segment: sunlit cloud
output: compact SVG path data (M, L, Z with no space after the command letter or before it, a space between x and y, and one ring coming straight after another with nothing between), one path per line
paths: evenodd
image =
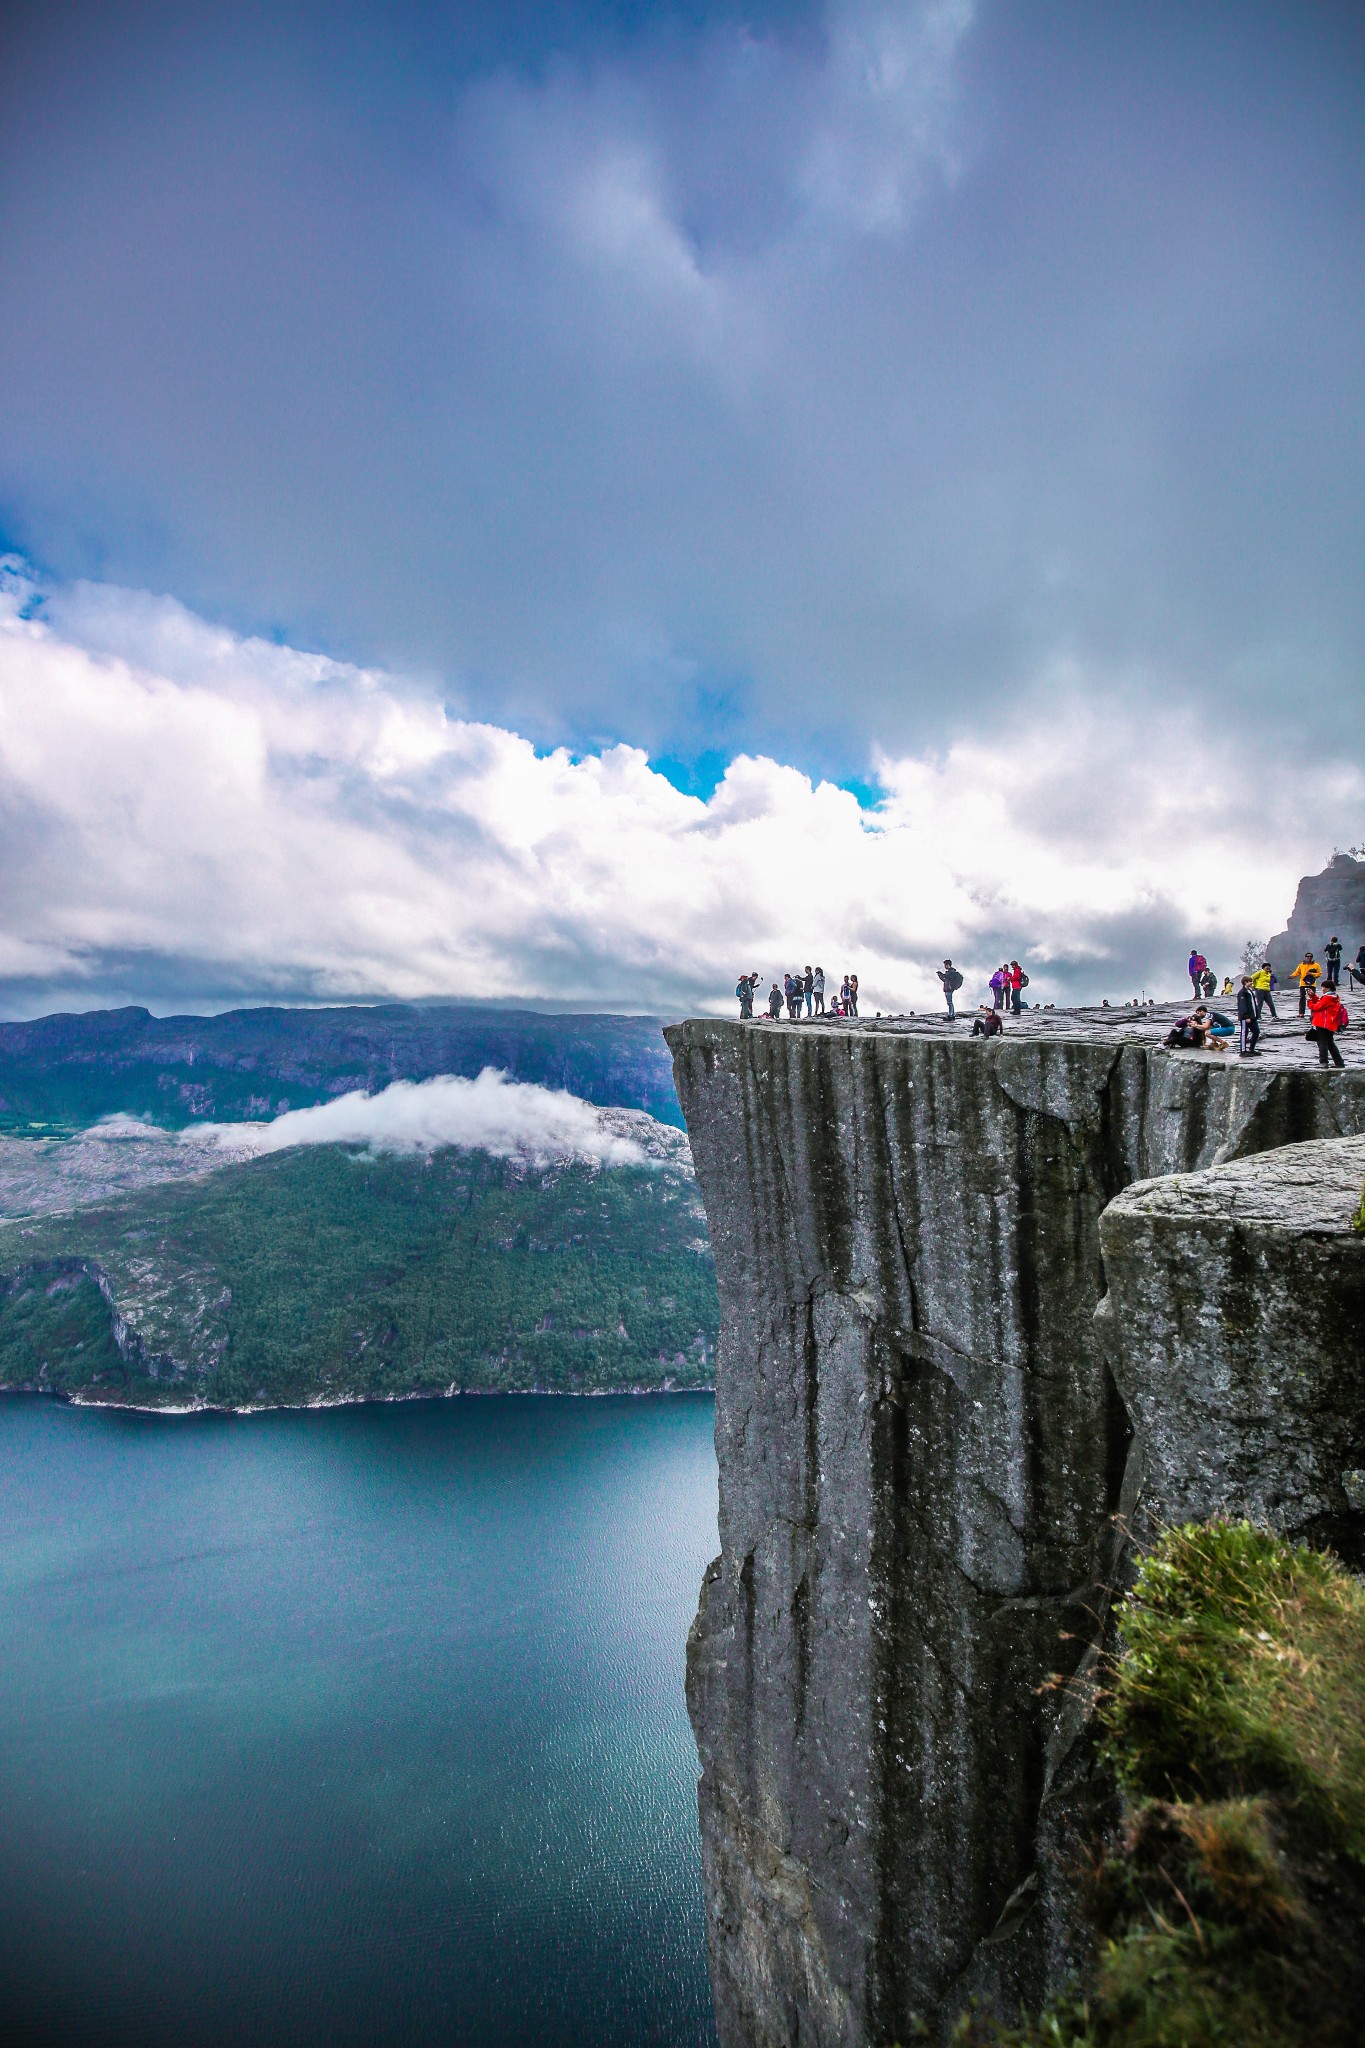
M1279 772L1273 808L1258 801L1258 760L1186 711L1159 718L1126 710L1123 680L1054 667L995 734L935 753L877 757L875 804L767 757L736 757L709 800L681 793L630 745L582 756L539 750L513 731L461 718L403 679L221 632L170 601L95 587L44 593L12 564L0 595L0 829L8 885L0 918L0 966L12 1011L124 992L156 1000L429 996L507 1000L520 996L647 1011L726 1007L737 972L816 964L860 973L866 1008L926 1008L935 998L934 966L949 953L981 982L1005 953L1027 960L1040 1001L1177 989L1191 940L1217 961L1283 925L1298 875L1354 835L1365 784L1354 764Z

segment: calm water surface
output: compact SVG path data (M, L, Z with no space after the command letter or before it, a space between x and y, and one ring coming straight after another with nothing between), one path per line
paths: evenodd
M462 1401L249 1417L156 1418L85 1411L9 1396L0 1400L0 2001L13 2039L117 2043L400 2043L702 2044L712 2042L695 1819L696 1761L683 1701L683 1649L703 1567L717 1546L709 1398Z

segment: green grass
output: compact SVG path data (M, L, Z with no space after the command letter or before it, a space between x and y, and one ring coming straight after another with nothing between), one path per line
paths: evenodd
M703 1217L691 1177L670 1168L595 1170L579 1163L536 1171L477 1152L446 1150L428 1160L384 1157L337 1146L302 1148L139 1192L68 1216L0 1226L0 1270L29 1276L0 1297L0 1385L40 1385L109 1400L171 1405L198 1398L229 1406L436 1392L450 1388L583 1390L711 1383L719 1312ZM77 1331L63 1278L76 1258L100 1269L144 1354L111 1359L108 1310L87 1282Z
M1365 1960L1365 1587L1329 1557L1241 1522L1172 1529L1145 1559L1120 1615L1121 1640L1104 1715L1108 1755L1127 1800L1122 1837L1104 1848L1084 1882L1099 1944L1087 1980L1033 2021L1011 2029L979 2015L965 2014L954 2037L956 2048L1306 2048L1347 2048L1365 2036Z

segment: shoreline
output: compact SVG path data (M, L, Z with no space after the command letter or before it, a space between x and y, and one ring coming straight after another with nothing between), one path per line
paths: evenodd
M698 1395L715 1396L713 1384L693 1386L642 1385L572 1389L536 1387L515 1388L473 1387L407 1393L324 1396L301 1402L263 1402L237 1406L206 1401L176 1404L155 1404L93 1399L81 1393L68 1394L37 1386L0 1387L0 1397L29 1397L83 1410L144 1415L177 1419L205 1415L248 1417L276 1413L305 1413L369 1405L395 1405L418 1402L440 1402L463 1399L536 1398L572 1399L676 1397Z

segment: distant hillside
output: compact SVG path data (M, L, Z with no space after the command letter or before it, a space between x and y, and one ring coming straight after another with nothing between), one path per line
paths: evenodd
M222 1168L200 1178L148 1186L94 1208L0 1225L0 1388L28 1387L114 1403L237 1407L484 1389L588 1390L711 1385L719 1310L702 1206L679 1139L676 1163L602 1170L579 1162L539 1168L451 1148L425 1159L382 1157L336 1145L301 1148Z
M176 1128L194 1119L263 1119L353 1090L373 1092L397 1079L422 1080L438 1074L472 1076L491 1065L517 1078L567 1090L596 1104L643 1109L658 1120L681 1127L682 1120L660 1024L653 1018L491 1011L462 1005L395 1005L317 1009L260 1008L207 1017L156 1018L143 1008L61 1015L0 1026L0 1129L48 1122L80 1127L120 1111Z

